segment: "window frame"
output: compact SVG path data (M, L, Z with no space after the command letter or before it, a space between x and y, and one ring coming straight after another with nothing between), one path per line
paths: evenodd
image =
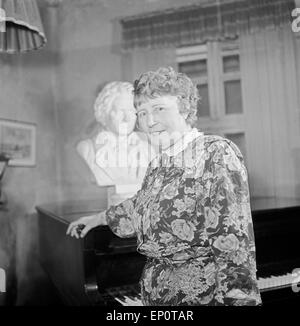
M241 92L242 104L241 113L234 113L226 114L225 82L239 80L242 85L240 51L238 48L238 44L237 40L223 42L219 41L208 42L204 44L178 48L176 50L176 64L179 71L179 63L206 59L207 65L207 77L191 78L195 84L208 84L208 90L209 106L210 116L199 117L196 124L197 128L209 134L216 134L224 136L227 134L244 134L244 142L247 147L246 129L245 120L245 114L243 102L242 86L241 84ZM239 55L239 71L228 73L224 73L223 60L225 56ZM244 148L245 154L247 157L247 148Z

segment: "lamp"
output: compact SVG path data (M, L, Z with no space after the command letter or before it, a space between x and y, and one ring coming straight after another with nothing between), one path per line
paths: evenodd
M39 8L35 0L0 0L0 52L9 53L16 53L39 49L44 46L47 42L40 16Z

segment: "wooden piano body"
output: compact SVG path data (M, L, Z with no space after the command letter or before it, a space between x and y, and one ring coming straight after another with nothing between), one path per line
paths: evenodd
M120 304L113 298L123 294L134 296L138 290L137 286L146 258L136 252L136 244L135 239L120 239L113 234L107 226L99 227L89 232L85 238L79 240L65 235L68 224L82 216L93 214L104 209L95 202L84 202L52 204L37 207L39 217L40 263L46 271L65 304L75 306L98 305L116 305ZM263 305L288 304L300 304L300 292L293 291L292 287L293 279L291 275L293 271L300 267L300 200L290 199L261 198L251 200L252 214L255 233L257 255L258 277L262 295Z
M84 239L78 239L66 235L68 224L82 216L95 214L104 209L95 202L86 201L73 203L73 202L44 205L37 208L39 219L39 253L40 263L52 281L64 304L74 306L99 305L118 305L118 302L113 300L112 293L120 289L128 292L137 291L138 281L145 263L145 257L136 252L136 239L121 239L114 235L107 226L98 227L89 232Z

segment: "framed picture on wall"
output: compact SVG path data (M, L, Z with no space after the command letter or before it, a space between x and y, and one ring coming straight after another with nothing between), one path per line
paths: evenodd
M9 166L17 166L32 167L36 165L36 125L33 123L15 121L3 119L0 119L0 153L9 157L10 159L8 163Z

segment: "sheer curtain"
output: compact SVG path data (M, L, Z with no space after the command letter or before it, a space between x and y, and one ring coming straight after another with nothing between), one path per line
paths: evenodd
M300 103L299 99L300 89L299 61L300 57L300 41L291 30L290 24L283 28L275 30L265 30L258 33L244 35L240 37L241 72L243 99L247 123L247 135L249 155L249 167L253 174L250 177L250 182L253 187L252 193L259 196L300 197Z

